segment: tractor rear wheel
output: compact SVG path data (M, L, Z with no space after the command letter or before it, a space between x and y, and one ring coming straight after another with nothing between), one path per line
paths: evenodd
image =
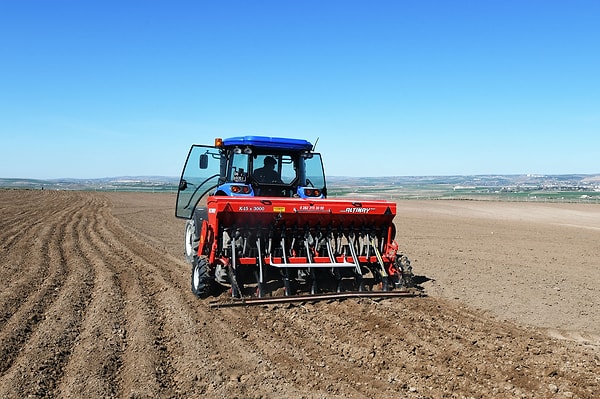
M213 283L210 275L209 264L209 259L205 256L196 256L192 264L191 283L191 289L194 294L195 295L200 298L205 298L211 295Z

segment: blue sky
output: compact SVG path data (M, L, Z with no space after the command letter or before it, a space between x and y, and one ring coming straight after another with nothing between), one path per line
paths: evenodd
M381 176L538 173L543 174L600 173L600 1L352 1L301 0L280 1L111 1L22 1L0 1L0 177L47 178L88 178L133 175L178 176L191 143L211 144L215 137L258 135L318 139L317 150L323 154L327 174L338 176Z

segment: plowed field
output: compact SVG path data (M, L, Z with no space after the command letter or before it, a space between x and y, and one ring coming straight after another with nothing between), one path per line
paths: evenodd
M213 309L190 293L189 267L183 259L183 221L173 218L173 194L105 193L53 191L0 191L0 398L448 398L599 398L600 390L600 207L593 205L567 205L424 201L400 202L396 221L399 243L412 260L415 272L422 278L427 297L375 301L364 299L290 305Z

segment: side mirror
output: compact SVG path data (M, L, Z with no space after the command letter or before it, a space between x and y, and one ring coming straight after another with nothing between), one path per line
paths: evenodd
M208 154L201 154L199 160L199 168L202 169L207 169L208 167Z

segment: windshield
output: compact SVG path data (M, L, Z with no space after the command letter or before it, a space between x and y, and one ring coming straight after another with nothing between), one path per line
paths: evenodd
M176 216L182 218L191 218L194 209L199 200L213 188L218 184L220 168L220 153L218 149L211 147L194 145L190 150L180 181L177 199L176 212Z
M304 185L314 187L323 190L325 189L326 185L322 162L321 155L317 153L313 153L311 158L305 159L305 169L306 181Z
M234 153L231 158L229 172L225 181L230 182L245 183L247 179L248 165L248 154L240 153Z

